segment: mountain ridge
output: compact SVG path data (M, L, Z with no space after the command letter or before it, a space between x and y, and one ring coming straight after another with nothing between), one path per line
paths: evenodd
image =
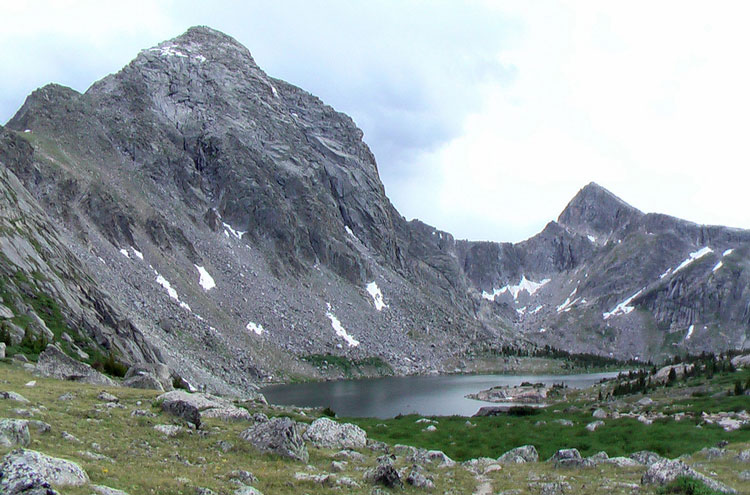
M747 289L750 231L702 226L663 215L642 213L594 182L584 187L543 231L520 243L466 242L417 220L406 221L386 197L374 156L353 121L300 88L265 75L246 48L227 35L200 26L144 51L117 73L95 82L84 94L53 84L32 93L5 130L30 145L29 160L13 159L7 147L0 146L0 159L20 180L58 227L60 236L83 265L98 267L92 274L97 284L120 300L125 312L155 347L165 350L163 360L190 381L221 391L241 390L261 381L318 374L304 356L333 354L355 359L378 357L398 374L455 371L472 355L511 346L553 345L574 352L612 353L613 357L654 359L672 354L746 346L750 313ZM674 271L682 261L709 245L713 249Z

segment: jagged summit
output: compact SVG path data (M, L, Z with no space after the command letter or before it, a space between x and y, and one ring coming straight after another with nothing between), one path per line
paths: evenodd
M580 190L568 204L558 218L559 223L580 233L598 235L608 235L633 220L643 215L639 210L633 207L603 187L595 183L591 182Z

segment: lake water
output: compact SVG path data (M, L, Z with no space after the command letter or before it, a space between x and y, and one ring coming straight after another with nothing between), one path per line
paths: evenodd
M366 417L391 418L399 414L417 414L425 416L447 416L451 415L472 416L483 406L497 404L465 398L469 394L500 385L516 386L524 382L551 384L564 384L571 388L584 388L596 383L602 379L617 376L617 372L567 375L449 375L394 377L268 386L261 391L271 404L311 407L330 407L341 417Z

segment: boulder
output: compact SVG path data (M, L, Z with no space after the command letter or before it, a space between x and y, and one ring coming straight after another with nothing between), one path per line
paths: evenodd
M557 451L548 461L554 463L554 467L579 467L584 465L584 460L577 449L574 448L570 449L562 449Z
M599 420L590 423L586 425L586 429L591 432L593 432L597 430L597 429L605 424L603 421Z
M21 395L15 392L9 391L0 391L0 399L7 400L12 400L26 404L30 403L30 401Z
M422 468L417 465L413 465L406 478L406 483L415 487L420 488L431 490L435 487L433 480L427 477L424 473Z
M11 452L4 457L0 469L2 476L0 480L0 493L11 495L16 494L35 494L57 493L49 490L51 485L60 486L80 486L89 483L89 477L82 468L73 462L48 456L32 450L18 449Z
M379 484L389 488L403 488L403 483L398 472L394 467L392 463L392 457L385 455L378 458L378 462L376 467L367 471L364 476L365 480L373 484Z
M643 475L641 481L642 484L649 484L664 485L673 481L679 477L686 477L698 480L702 482L711 489L722 493L735 494L735 490L702 474L697 472L681 460L664 460L651 465Z
M20 446L24 447L29 445L30 441L30 437L27 420L7 419L0 419L0 447L11 447Z
M168 366L161 363L140 363L129 368L124 378L125 383L133 383L125 386L133 388L151 389L165 391L170 391L174 390L171 371ZM154 381L158 382L159 386L154 386Z
M128 495L128 493L124 491L116 489L101 485L91 485L91 487L96 494L101 495Z
M505 464L517 464L531 462L538 462L539 456L536 448L532 445L523 445L525 446L518 447L511 450L498 457L498 462Z
M365 431L356 425L348 423L339 423L328 418L319 418L312 423L304 434L304 439L310 442L313 446L321 448L344 449L353 449L364 448L367 443L367 435Z
M0 359L4 359L6 356L6 345L4 342L0 342Z
M60 379L80 382L97 385L112 386L117 386L116 382L95 370L87 364L78 361L68 356L56 345L51 344L46 347L45 351L40 354L36 367L37 371L44 376Z
M161 403L162 410L179 417L196 426L200 426L202 418L210 417L228 420L252 420L252 417L248 411L237 407L228 400L207 394L197 393L190 393L180 390L176 390L160 395L156 400Z
M738 368L746 368L750 367L750 354L744 354L746 355L741 355L734 357L731 361L732 365Z
M666 461L667 459L656 453L651 451L644 450L631 454L629 457L639 463L646 466L650 466L658 462Z
M103 391L98 394L97 399L110 403L119 403L119 398L105 391Z
M184 430L182 427L175 425L160 424L154 426L154 429L158 431L168 437L173 437L177 435Z
M635 460L627 457L618 456L620 457L616 457L610 458L603 462L610 464L623 468L624 467L635 467L642 466L642 464Z
M695 365L692 364L680 364L676 365L669 365L665 366L658 370L654 376L652 381L658 383L667 383L669 375L671 370L674 369L676 378L679 379L683 377L686 373L692 371Z
M592 414L593 417L597 419L606 419L608 416L607 412L600 408L597 408Z
M160 381L153 375L149 373L145 373L143 374L138 374L125 379L122 384L124 386L130 388L143 389L150 390L165 391L165 389Z
M308 461L309 455L301 435L299 425L294 421L289 418L274 418L266 422L258 423L244 431L240 434L240 438L249 442L257 449L263 452L272 453L304 462Z
M456 463L448 456L444 452L437 450L430 450L422 449L406 446L400 446L408 450L408 454L406 457L408 461L421 466L428 464L438 463L438 467L453 467Z

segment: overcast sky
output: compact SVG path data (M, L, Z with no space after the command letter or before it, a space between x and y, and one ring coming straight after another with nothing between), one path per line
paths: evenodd
M3 3L0 21L0 122L7 122L31 90L53 81L84 91L94 81L120 69L141 50L184 32L191 25L204 24L225 32L246 45L265 72L304 88L355 119L376 156L387 193L404 217L421 219L460 238L518 241L534 234L557 215L580 188L594 180L641 210L665 213L699 222L750 228L750 123L749 2L630 1L626 2L520 1L221 1L32 1Z

